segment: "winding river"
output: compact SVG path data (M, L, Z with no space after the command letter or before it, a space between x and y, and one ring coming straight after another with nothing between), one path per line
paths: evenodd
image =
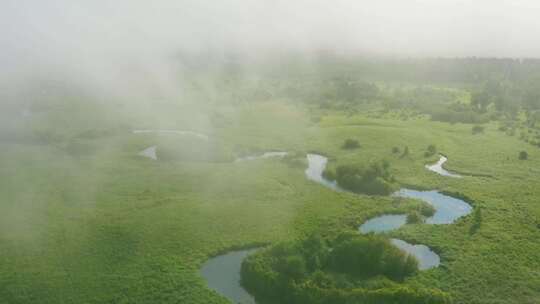
M250 249L230 252L210 259L202 266L201 275L207 282L209 287L235 303L248 304L256 304L255 300L240 284L240 271L242 262L245 257L258 249ZM435 213L430 217L426 219L426 224L450 224L459 218L468 214L472 211L472 207L464 201L444 194L435 190L423 191L403 188L393 194L395 196L422 200L435 207ZM419 270L427 270L439 266L441 258L427 246L422 244L411 244L401 239L390 239L392 244L406 253L414 256L419 261ZM370 219L359 227L360 233L382 233L396 229L406 224L407 214L387 214ZM323 176L328 160L325 156L314 154L307 154L308 167L305 171L306 178L336 191L344 191L336 182L327 180ZM437 171L429 166L425 167L444 176L459 177L441 168L442 164L447 161L447 157L441 156L441 160L433 166L437 166L441 169ZM281 156L281 154L251 157L244 160ZM266 152L270 153L286 153L284 152Z
M329 181L323 177L323 173L326 167L328 161L327 157L321 155L315 154L307 154L308 166L309 167L305 170L305 174L308 179L321 184L334 190L339 191L343 190L338 186L336 181Z
M372 232L377 233L397 229L406 224L407 220L407 214L390 214L388 215L384 215L372 218L367 221L359 227L360 232L364 234Z
M426 224L450 224L459 218L467 215L473 211L471 205L462 200L446 195L434 190L428 191L421 191L404 188L393 194L396 196L408 198L418 199L426 202L434 207L436 211L435 211L434 215L426 219Z
M202 266L200 273L202 277L206 280L209 287L223 296L229 299L232 303L247 304L256 304L255 299L240 285L240 272L242 261L250 254L256 251L256 249L251 249L247 250L233 251L210 259Z
M440 257L428 247L426 245L418 244L414 245L399 239L391 239L392 244L408 254L413 255L417 259L418 263L418 269L422 271L423 270L427 270L439 266L440 262Z
M411 189L403 188L393 194L395 196L418 199L426 202L434 207L436 211L433 216L426 219L426 224L449 224L453 222L457 219L468 214L472 211L472 207L467 203L462 200L445 195L437 191L419 191ZM439 256L424 245L420 244L410 244L403 240L396 239L392 239L392 243L403 251L416 257L419 262L419 266L420 270L426 270L437 266L441 263ZM359 229L361 233L367 233L371 232L378 233L394 230L406 224L407 214L399 214L397 215L384 215L373 218L361 225ZM328 159L322 155L312 154L308 154L308 168L305 173L307 178L335 190L341 190L336 183L325 179L322 174L326 166Z
M440 159L434 164L425 166L427 169L443 176L457 178L461 178L462 176L458 174L452 173L448 171L443 168L443 164L448 161L447 157L443 155L440 155Z
M426 218L425 224L450 224L462 217L467 215L472 212L472 206L464 201L442 193L435 190L423 191L403 188L393 194L393 196L418 199L428 203L435 208L435 213L430 217ZM407 214L393 214L378 216L370 219L361 225L359 229L361 233L371 233L369 232L380 233L397 229L406 224Z
M273 151L269 152L264 152L263 154L257 155L252 155L241 157L235 159L235 162L239 162L248 161L259 159L274 158L274 157L279 158L285 157L288 153L289 152L276 151Z

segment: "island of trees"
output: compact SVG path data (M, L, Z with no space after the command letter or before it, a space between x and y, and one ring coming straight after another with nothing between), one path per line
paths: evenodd
M242 264L242 284L257 298L268 303L298 304L302 303L319 304L370 303L377 304L393 303L412 304L450 303L451 299L448 294L437 289L405 283L407 278L416 274L418 270L418 262L413 256L407 255L391 244L389 240L380 236L351 233L343 233L329 241L317 235L313 235L303 240L281 243L262 250L248 257Z

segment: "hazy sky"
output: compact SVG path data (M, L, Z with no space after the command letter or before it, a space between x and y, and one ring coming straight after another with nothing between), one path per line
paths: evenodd
M15 72L26 71L49 73L50 69L88 71L88 77L108 77L105 71L112 66L128 69L133 62L146 66L150 72L154 66L159 77L166 77L159 68L166 58L181 49L197 52L208 50L240 51L253 54L269 50L318 50L322 49L394 56L455 56L540 57L540 1L534 0L328 0L160 0L153 1L143 0L1 0L0 8L0 76L11 77Z

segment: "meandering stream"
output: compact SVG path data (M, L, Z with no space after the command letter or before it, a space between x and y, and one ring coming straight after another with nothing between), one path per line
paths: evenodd
M308 179L314 181L332 189L338 191L342 191L342 189L338 186L336 181L329 181L323 177L323 173L326 167L328 161L327 157L321 155L315 154L307 154L308 166L309 167L305 170L305 174Z
M391 239L392 244L408 254L413 255L417 259L418 263L418 269L422 271L430 269L439 266L440 262L440 257L427 246L420 244L416 244L414 245L402 240L398 239Z
M240 284L240 270L243 259L258 249L250 249L230 252L213 258L207 261L201 269L201 275L208 283L209 287L229 299L234 303L249 304L256 304L255 300ZM426 224L450 224L459 218L468 214L472 211L472 207L464 201L444 194L435 190L423 191L403 188L392 195L402 197L420 199L432 205L435 209L434 215L426 219ZM391 239L392 244L408 254L412 255L419 261L419 270L427 270L440 265L440 257L427 246L422 244L411 244L401 239ZM360 233L381 233L397 229L406 224L407 214L387 214L370 219L359 227ZM336 182L327 180L323 176L328 160L325 156L314 154L307 154L308 167L305 171L306 178L336 191L343 191ZM436 164L442 171L425 166L430 170L446 176L459 177L441 168L447 158L441 155L441 160ZM249 157L239 161L278 156L284 156L283 152L268 152L262 155ZM279 154L266 154L268 153L281 153Z
M288 154L287 152L277 151L273 151L269 152L265 152L261 154L257 155L252 155L241 157L235 159L235 162L239 162L248 161L259 159L274 158L284 157Z
M372 218L367 221L359 227L360 232L364 234L372 232L377 233L394 230L397 229L406 224L407 220L407 214L387 214L389 215L384 215Z
M440 155L440 159L434 164L425 166L427 169L443 176L457 178L461 178L462 176L458 174L452 173L448 171L443 168L443 164L448 161L448 158L443 155Z
M434 215L426 219L426 224L450 224L459 218L464 216L472 212L472 206L464 201L434 190L428 191L422 191L404 188L393 194L400 197L419 199L426 202L434 207L436 211L435 211Z
M201 269L200 274L207 282L209 287L230 300L234 303L247 304L256 304L255 299L240 285L240 272L242 261L250 254L256 251L256 249L252 249L246 250L233 251L210 259L205 263Z

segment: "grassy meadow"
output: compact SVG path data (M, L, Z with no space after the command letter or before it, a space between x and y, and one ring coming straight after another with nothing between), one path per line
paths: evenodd
M411 284L419 283L449 292L456 303L540 303L540 150L519 138L500 131L497 121L483 123L484 130L474 135L471 130L475 124L431 121L428 115L412 114L404 110L386 110L383 104L363 106L354 110L295 101L302 92L285 97L278 95L255 102L196 103L179 105L163 102L134 106L106 103L94 107L56 105L33 113L18 128L16 137L0 141L0 303L162 303L225 304L229 301L208 288L199 273L200 267L208 258L232 249L296 239L317 232L331 234L336 231L356 230L361 223L376 215L413 209L419 202L333 191L305 178L306 152L316 152L329 156L329 167L345 164L365 164L387 159L398 185L458 192L470 198L474 208L482 209L482 223L475 233L469 233L474 218L470 214L451 225L408 225L389 234L414 243L422 243L434 249L441 256L441 266L408 278ZM459 179L440 176L425 169L425 164L436 162L438 155L424 156L427 147L432 144L450 159L444 167L465 176ZM144 128L190 130L208 134L209 141L172 134L133 134L131 130ZM234 163L236 157L266 151L288 151L292 156ZM453 93L460 102L467 103L470 97L465 88L436 87ZM157 145L157 161L136 155L150 145ZM361 148L348 150L340 148L348 138L358 140ZM518 152L528 151L528 160L518 160ZM393 153L394 146L403 151L406 146L410 154Z

